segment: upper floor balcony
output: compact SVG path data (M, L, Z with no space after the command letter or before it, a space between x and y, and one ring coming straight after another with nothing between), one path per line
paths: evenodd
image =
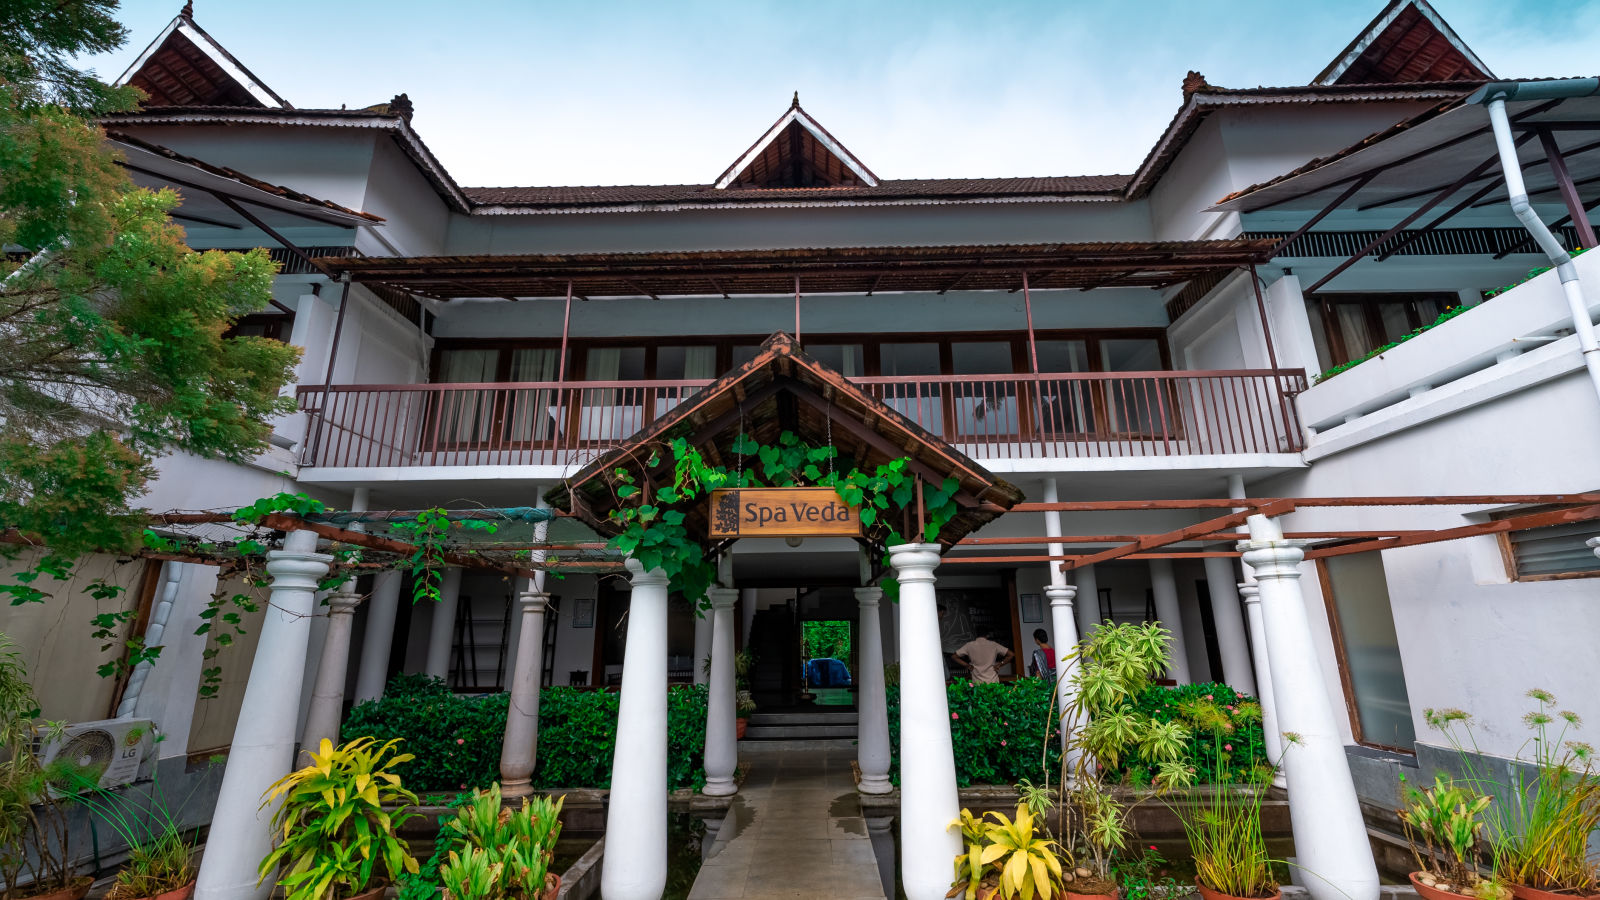
M1301 370L1230 370L856 377L849 380L879 402L978 461L1002 469L1005 461L1164 458L1227 454L1282 454L1300 452L1303 443L1293 397L1306 387ZM299 406L310 415L300 461L305 467L350 469L483 466L579 466L621 443L712 382L703 380L486 382L403 385L301 385Z

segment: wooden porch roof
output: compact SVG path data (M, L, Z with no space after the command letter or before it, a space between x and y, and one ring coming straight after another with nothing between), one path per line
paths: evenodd
M385 284L438 299L562 297L570 289L580 298L676 295L765 295L896 292L944 292L950 290L1018 290L1025 273L1033 289L1090 289L1103 286L1163 288L1197 277L1266 261L1272 240L1231 239L1227 240L822 248L418 257L350 257L321 259L321 266L332 275L348 274L356 282Z
M779 332L768 339L754 359L723 376L546 494L552 507L572 513L604 535L617 532L608 515L617 504L615 470L626 468L640 484L659 484L672 478L674 461L670 452L660 452L657 466L647 465L650 457L675 438L688 438L710 463L736 469L739 461L727 450L742 431L763 444L776 444L780 433L789 430L814 447L831 444L865 471L899 458L909 458L911 472L935 487L951 476L961 483L956 499L961 510L936 539L948 547L1024 500L1023 491L999 478L944 441L858 389L842 375L805 355L791 336ZM686 526L692 534L703 537L709 532L705 503L687 512Z

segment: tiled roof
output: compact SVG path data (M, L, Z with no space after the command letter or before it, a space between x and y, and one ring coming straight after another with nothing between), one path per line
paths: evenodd
M642 204L709 204L865 200L916 200L973 199L982 197L1120 195L1132 176L1124 175L1000 178L910 179L881 181L877 186L857 185L803 188L716 188L712 185L551 186L547 187L469 187L462 190L477 205L532 207L576 207Z

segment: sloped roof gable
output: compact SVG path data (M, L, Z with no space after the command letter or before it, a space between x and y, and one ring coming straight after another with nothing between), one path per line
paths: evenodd
M760 139L715 180L714 188L793 188L860 186L876 187L880 181L869 169L801 107L796 92L791 106Z
M208 106L259 108L293 108L290 104L264 84L230 53L194 22L192 3L186 3L180 12L117 80L118 85L132 84L146 93L145 107Z
M1483 81L1495 78L1488 68L1426 0L1392 0L1366 28L1313 81L1313 85L1359 84L1394 84L1435 81Z

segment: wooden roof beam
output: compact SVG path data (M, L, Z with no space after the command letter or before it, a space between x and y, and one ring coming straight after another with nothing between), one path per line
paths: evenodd
M1235 527L1242 524L1252 515L1279 516L1295 510L1295 500L1273 500L1244 510L1208 520L1161 534L1147 536L1128 544L1085 557L1079 557L1062 563L1059 568L1064 572L1090 565L1122 558L1143 551L1155 549L1200 535ZM1243 505L1250 501L1235 501L1235 505Z

